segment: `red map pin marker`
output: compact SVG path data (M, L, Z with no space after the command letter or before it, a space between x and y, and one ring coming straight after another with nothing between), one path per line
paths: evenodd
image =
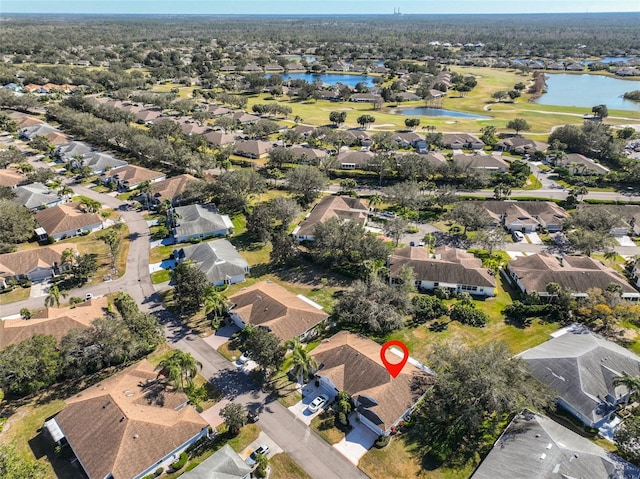
M409 358L409 353L408 349L406 345L400 341L396 340L391 340L384 344L381 349L380 353L380 357L385 367L392 377L395 378L399 375ZM387 360L386 355L387 350L393 346L397 346L403 351L403 356L398 363L393 363Z

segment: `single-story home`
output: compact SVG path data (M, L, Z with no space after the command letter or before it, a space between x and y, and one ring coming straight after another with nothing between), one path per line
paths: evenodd
M609 234L616 236L633 235L640 236L640 205L625 205L603 204L592 205L588 204L581 204L577 207L581 210L586 209L592 211L596 211L617 219L613 227L609 230Z
M415 286L420 290L432 290L436 288L443 288L450 289L458 293L466 292L473 295L484 296L495 296L496 280L492 273L486 268L482 266L482 261L464 250L443 246L436 248L432 255L427 248L409 246L399 250L389 257L388 264L390 271L390 281L393 285L400 277L400 272L405 266L413 269L415 276Z
M546 143L533 140L519 136L512 136L514 137L505 138L497 143L494 148L501 151L513 152L519 154L532 154L538 151L546 151L550 146Z
M135 165L127 164L127 165L117 169L108 171L103 174L102 181L106 184L113 182L116 182L118 188L123 190L132 191L148 180L152 184L166 179L166 174Z
M509 169L509 164L505 161L492 155L484 155L476 154L470 155L460 154L453 156L451 161L463 168L471 168L477 170L485 171L489 173L506 173Z
M592 159L588 158L583 155L574 153L566 154L561 159L557 161L556 166L568 168L573 175L603 175L608 173L609 169L602 165L596 162Z
M544 228L551 232L561 231L564 223L568 216L564 209L554 202L532 201L482 201L482 206L486 208L489 214L494 220L495 224L503 225L509 232L518 231L525 233L535 232L538 228Z
M322 311L321 306L302 295L296 295L279 285L267 280L242 289L237 293L229 297L230 308L229 313L234 323L243 330L248 325L266 328L278 337L283 342L295 338L304 341L314 336L314 328L328 318L328 314Z
M175 214L176 223L173 229L174 241L178 243L186 242L193 238L204 238L208 236L224 236L230 233L233 229L233 224L228 215L221 215L213 204L202 205L198 204L182 206L175 207L167 213L168 219Z
M271 149L273 148L273 144L271 142L259 140L247 140L236 143L235 148L235 154L249 158L253 159L257 159L266 157Z
M62 161L69 161L79 156L83 156L95 150L93 147L86 143L74 140L69 142L58 145L55 150L54 155Z
M212 146L217 147L233 144L235 141L235 136L221 131L210 130L212 131L205 132L204 135L207 140Z
M227 284L231 285L245 280L245 275L249 273L250 269L248 264L244 258L240 255L232 244L227 239L220 239L212 241L204 242L174 250L173 255L177 263L185 261L191 262L199 269L205 273L210 283L216 286Z
M71 249L76 255L78 252L75 244L55 244L37 248L10 253L0 254L0 286L5 287L8 280L19 280L26 279L32 281L39 281L59 275L65 268L62 264L62 252L66 249Z
M193 469L179 476L183 479L250 479L253 468L245 463L245 461L227 443L224 446Z
M524 478L535 477L540 478L623 479L640 479L640 469L549 418L525 409L513 419L494 444L492 449L469 479Z
M86 389L65 401L65 408L53 418L45 422L44 427L55 442L61 445L68 444L88 479L123 478L139 479L154 472L161 467L166 468L178 459L179 455L198 440L208 436L209 424L188 404L189 400L184 392L167 388L158 378L158 371L146 359L119 373Z
M28 180L26 176L15 169L0 169L0 186L12 188L18 185L28 183Z
M126 161L115 158L112 154L96 151L92 151L84 155L82 159L77 162L74 166L79 167L84 166L88 166L94 174L101 174L108 170L115 170L123 167L128 164Z
M629 350L603 338L590 331L584 325L576 325L542 344L517 355L526 362L533 377L545 384L557 394L558 405L572 414L588 427L599 428L610 419L618 404L625 403L629 398L630 391L623 385L613 385L614 379L626 373L631 376L640 376L640 358Z
M372 152L368 151L345 150L340 152L337 157L337 161L341 169L350 170L364 168L371 160L375 156Z
M509 261L506 270L507 275L524 294L535 292L541 296L548 296L546 286L550 283L556 283L569 290L574 297L586 297L590 289L597 288L603 291L612 283L618 285L622 288L622 298L631 301L640 301L640 293L629 284L626 279L609 267L590 257L584 256L562 256L558 257L545 252L526 256L518 257Z
M0 321L0 350L28 339L37 334L41 334L54 336L58 342L73 329L88 328L94 320L103 317L107 312L108 300L105 296L88 300L72 307L53 308L49 307L32 315L29 320L19 319L7 319Z
M35 218L40 227L36 229L36 233L41 241L51 238L55 240L59 240L103 228L103 222L99 215L95 213L88 213L82 210L77 203L70 203L55 206L37 212Z
M316 225L334 217L338 218L344 221L356 221L360 223L364 226L367 222L369 209L367 204L364 200L357 198L342 196L327 196L320 200L306 217L300 225L293 230L292 235L298 241L314 241L314 232Z
M151 186L151 194L154 203L160 203L166 199L171 199L172 201L186 190L187 185L192 182L197 180L195 177L189 174L183 174L154 183Z
M321 386L333 395L341 391L347 392L351 397L355 405L354 415L359 422L380 436L389 434L392 428L412 412L421 395L414 389L416 382L431 383L432 375L427 368L410 359L396 378L392 378L381 359L381 346L368 338L345 331L341 331L330 338L322 341L311 353L318 365L315 375ZM399 359L389 348L386 352L386 357L390 363L397 363Z
M260 117L245 112L239 111L234 113L231 116L232 119L241 124L249 124L254 123L260 119Z
M40 210L44 208L48 208L62 204L66 202L67 198L52 191L45 185L41 183L32 183L27 185L17 186L13 191L15 198L13 200L23 205L31 211Z
M317 164L320 159L328 157L330 155L327 151L315 148L305 147L299 145L295 145L290 148L290 150L294 157L296 162L303 164Z
M482 150L485 144L478 138L473 135L466 133L445 133L442 138L442 143L446 148L457 149L465 149Z

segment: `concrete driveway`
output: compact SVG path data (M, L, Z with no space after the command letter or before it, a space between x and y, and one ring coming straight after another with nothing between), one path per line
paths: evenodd
M240 329L234 325L227 325L216 330L215 334L202 339L215 350L216 350L222 345L230 340L232 335Z
M378 437L374 432L359 422L355 420L355 417L352 413L350 420L351 425L355 428L347 434L345 438L332 446L346 457L351 462L356 466L361 458L374 444Z
M334 400L335 396L330 394L324 389L320 387L316 387L312 382L302 388L303 399L294 405L288 408L295 416L308 426L311 423L312 419L322 412L326 407L329 404ZM315 398L322 394L327 395L329 399L326 405L315 412L309 411L308 406Z
M244 461L254 450L255 450L262 445L266 445L269 446L269 452L267 455L269 458L283 451L274 440L265 433L261 431L257 439L253 442L239 454Z
M223 424L224 420L219 414L224 407L231 402L227 399L221 399L221 400L208 409L199 414L211 427L215 428Z
M617 243L622 246L627 246L632 247L636 246L629 236L616 236L614 238Z

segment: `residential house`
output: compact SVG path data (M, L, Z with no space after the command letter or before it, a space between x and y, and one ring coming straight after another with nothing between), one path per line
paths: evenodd
M67 199L64 197L52 191L45 185L41 183L32 183L26 185L14 187L13 192L15 196L13 200L23 205L33 212L34 211L59 205L65 203Z
M306 147L298 145L295 145L290 148L290 150L294 157L296 162L303 164L317 164L319 160L325 158L329 155L327 151L315 148Z
M640 236L640 206L636 205L618 205L610 204L594 205L582 204L577 206L580 210L585 209L598 211L612 218L616 218L616 222L608 233L614 236L626 236L624 235Z
M32 315L29 320L19 319L7 319L0 321L0 351L10 345L14 345L31 338L36 334L53 335L59 343L66 334L75 329L90 327L94 320L105 316L108 310L108 301L106 297L92 299L73 306L58 308L49 307Z
M504 226L509 232L518 231L525 233L535 232L539 228L545 229L551 232L561 231L564 223L568 216L564 209L555 203L551 202L535 201L485 201L480 203L485 207L495 223Z
M203 205L199 204L174 207L168 214L168 218L175 214L176 220L176 224L172 227L175 242L180 243L197 238L201 239L210 236L224 236L230 233L233 229L233 224L228 215L221 215L214 204Z
M86 234L99 229L103 229L103 222L99 215L95 213L89 213L82 210L78 204L72 203L54 206L37 212L35 218L40 228L36 229L36 233L41 241L51 238L55 240L59 240L82 234Z
M537 151L546 151L549 147L548 143L541 142L518 136L512 136L514 137L504 138L495 145L495 149L502 151L513 152L519 154L533 154Z
M30 126L39 125L44 123L43 121L37 118L20 112L11 111L6 114L15 122L19 130Z
M64 143L57 146L54 155L59 158L62 162L70 161L76 157L83 157L93 151L95 151L93 147L86 143L78 141L69 141L71 142Z
M207 140L211 145L215 147L219 147L231 144L235 142L235 138L234 135L229 134L219 131L212 130L205 133L204 135Z
M489 173L506 173L509 169L509 164L500 158L490 155L484 155L476 154L470 155L460 154L452 156L452 161L461 168L469 168Z
M343 132L353 138L353 141L348 145L353 146L359 146L368 147L374 143L370 134L364 130L360 129L350 129Z
M424 141L424 138L418 134L414 132L393 132L393 139L401 148L416 147L419 142Z
M420 290L432 290L436 288L442 288L449 289L458 293L466 292L473 295L482 296L495 296L496 281L492 272L482 266L482 261L464 250L443 246L436 248L432 255L427 248L409 246L399 250L389 257L388 264L390 271L390 282L393 284L400 279L400 271L406 267L411 268L415 274L415 286Z
M94 174L101 174L106 171L118 169L128 165L127 162L119 159L110 154L97 151L93 151L84 155L82 159L76 162L74 161L76 167L86 166L89 167Z
M590 479L640 479L640 469L549 418L525 409L513 419L494 444L492 449L472 475L470 479L525 478L535 477L539 479L573 478Z
M273 146L271 142L259 140L247 140L238 142L235 146L235 154L249 158L253 159L257 159L266 157Z
M327 196L320 200L306 217L300 225L293 230L292 235L297 241L314 241L315 226L331 218L337 218L343 221L356 221L364 226L367 221L369 208L367 204L364 200L357 198L342 196Z
M305 139L310 137L315 131L315 127L303 125L296 125L296 126L292 128L290 128Z
M131 191L137 188L143 183L148 181L152 184L166 179L166 174L152 170L139 166L129 164L115 170L111 170L104 173L102 180L105 184L116 182L118 189Z
M565 256L557 257L546 252L515 258L509 262L506 269L508 276L524 294L535 292L541 296L548 296L546 288L549 283L556 283L569 290L574 297L586 297L590 289L597 288L603 291L611 284L619 285L622 289L622 298L631 301L640 301L640 293L636 290L618 273L593 258L585 256Z
M609 169L591 159L579 154L572 153L566 154L561 159L556 162L556 166L568 168L573 175L603 175L609 172Z
M152 475L160 467L166 468L178 459L180 453L200 439L208 436L209 425L188 403L188 397L181 391L168 388L158 380L158 372L152 364L144 360L119 373L86 389L65 401L65 408L53 418L45 422L45 428L56 443L69 445L88 479L123 478L140 479L148 474Z
M266 328L274 334L283 342L295 338L303 341L314 337L314 328L328 319L328 314L322 311L321 306L302 295L296 295L279 285L267 280L242 289L237 293L229 297L230 308L229 313L234 323L242 329L249 325Z
M161 203L166 199L170 199L174 205L175 199L184 192L189 184L195 181L199 181L195 177L189 174L182 174L152 184L150 188L153 202L158 204Z
M470 134L464 133L448 133L444 134L441 142L446 148L457 149L465 149L482 150L485 144L478 138Z
M206 111L214 117L222 116L227 114L231 112L229 109L223 106L215 104L211 104L213 105L209 105Z
M238 123L243 124L247 124L254 123L260 119L260 117L255 115L250 114L242 111L239 111L232 114L231 117L233 119Z
M162 115L162 111L158 109L145 109L135 113L136 120L138 123L150 125Z
M209 282L216 286L220 286L226 284L233 284L245 281L245 275L249 273L250 269L248 264L244 258L240 255L232 244L227 239L219 239L212 241L204 242L174 250L173 254L177 263L185 261L190 262L203 272L205 273Z
M368 338L345 331L341 331L323 342L313 350L312 355L319 366L315 374L321 386L333 395L341 391L347 392L351 397L355 405L354 414L356 420L378 435L387 435L404 418L412 412L419 397L413 388L417 382L428 383L432 381L432 375L425 367L410 359L396 378L392 378L381 359L381 346ZM398 356L391 350L386 350L386 357L390 363L398 363Z
M363 169L371 160L375 156L372 152L368 151L345 150L340 152L337 157L337 161L341 169L349 170L358 169Z
M12 188L18 185L23 184L29 182L26 176L15 169L0 169L0 186L3 186Z
M62 252L66 249L71 249L76 255L78 252L75 244L58 244L10 253L0 254L0 285L2 288L6 287L9 280L14 280L19 281L25 279L32 281L41 281L58 275L67 267L62 262Z
M25 127L20 130L19 135L22 139L29 140L33 140L37 136L45 136L49 135L53 133L59 133L59 130L45 123L41 123L34 125Z
M562 334L558 335L542 344L518 355L527 365L532 375L556 393L558 405L572 414L588 427L599 428L610 419L618 404L625 403L629 398L629 390L623 385L614 385L614 379L626 373L632 376L640 376L640 358L629 350L603 338L590 331L582 324L562 330Z
M181 479L250 479L253 468L247 465L243 459L227 443L224 446L193 469L181 475Z
M355 93L350 96L350 101L354 102L363 103L368 103L366 102L375 103L380 103L384 102L383 98L380 95L372 93Z

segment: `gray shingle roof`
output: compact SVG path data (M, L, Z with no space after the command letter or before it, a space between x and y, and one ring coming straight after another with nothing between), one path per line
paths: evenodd
M612 385L613 378L625 372L631 375L640 375L640 358L628 350L583 329L578 329L552 339L536 347L521 353L520 357L526 361L534 377L546 384L574 409L594 423L607 416L613 410L603 402L609 393L617 401L626 393L626 389L620 386L616 388Z
M184 259L196 263L197 267L206 274L208 279L215 284L225 280L226 278L245 274L249 268L248 264L231 243L226 238L213 241L207 242L185 247L178 251L178 255L184 255Z
M61 200L57 193L50 191L48 187L41 183L32 183L30 184L16 187L13 191L15 195L15 201L25 206L29 209L38 209Z
M179 215L178 224L175 230L175 236L179 237L204 234L210 232L230 229L233 226L230 219L227 215L221 215L214 205L205 205L195 204L186 206L176 207L175 212Z
M193 469L180 476L184 479L242 479L252 472L252 468L246 464L238 454L227 444Z
M577 478L586 479L637 479L640 475L639 469L548 418L525 410L514 419L496 442L493 448L470 479L524 479L528 478L545 479Z

